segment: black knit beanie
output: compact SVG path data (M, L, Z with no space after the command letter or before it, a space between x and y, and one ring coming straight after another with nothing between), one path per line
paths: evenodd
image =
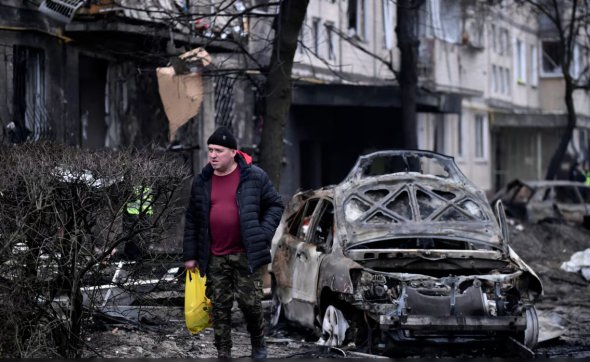
M222 146L232 149L237 149L237 141L236 139L228 128L224 126L220 126L220 127L216 129L214 133L208 138L207 143L208 145L211 144Z

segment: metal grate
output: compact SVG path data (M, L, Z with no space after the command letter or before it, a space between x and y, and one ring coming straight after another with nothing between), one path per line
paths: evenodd
M76 12L87 0L44 0L41 4L39 8L40 12L45 14L50 17L63 22L68 23L72 20Z
M214 91L215 97L215 122L216 126L225 126L232 129L232 127L234 116L234 106L235 102L234 97L234 85L236 81L236 78L225 76L218 76L215 80L215 87Z

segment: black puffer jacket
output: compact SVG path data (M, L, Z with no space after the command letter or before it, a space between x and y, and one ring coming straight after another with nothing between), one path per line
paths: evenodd
M240 180L236 196L238 205L241 235L246 250L250 271L252 272L257 268L271 261L270 248L271 240L280 221L284 207L280 196L275 190L266 173L257 166L247 164L241 154L236 154L235 158L240 168ZM211 165L207 164L193 182L190 199L186 214L183 250L183 261L196 260L201 274L206 273L210 254L209 214L213 169Z

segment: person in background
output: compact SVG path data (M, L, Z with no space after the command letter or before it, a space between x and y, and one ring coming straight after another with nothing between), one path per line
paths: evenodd
M589 186L590 186L590 161L586 161L585 164L584 170L583 170L585 177L585 184Z
M149 228L150 217L153 215L153 197L151 187L147 186L135 186L130 199L125 208L125 212L123 216L123 224L127 231L133 234L129 241L124 244L124 257L129 260L139 260L144 256L146 243L143 239L146 232L140 230Z
M578 161L574 161L574 162L571 167L569 173L569 177L571 181L582 182L586 182L586 174L583 168L582 162Z
M261 267L271 261L270 245L284 208L280 197L266 173L260 168L251 164L251 156L237 150L237 141L228 127L220 127L208 138L208 163L194 179L186 215L183 249L184 266L188 269L198 268L199 272L207 276L206 293L212 302L212 323L214 330L214 343L217 349L219 358L231 358L231 310L235 295L246 322L251 341L252 350L251 358L267 358L267 350L264 338L265 323L261 301L262 297L262 280Z

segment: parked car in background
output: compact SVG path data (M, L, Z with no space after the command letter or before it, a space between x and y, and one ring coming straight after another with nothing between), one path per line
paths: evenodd
M505 206L507 216L528 222L553 221L558 221L584 225L590 229L590 187L584 183L564 180L547 180L525 181L515 179L498 191L492 199L492 204L500 199Z
M351 341L373 353L384 353L401 344L432 342L437 343L497 342L511 337L532 348L537 342L539 327L534 302L542 292L541 282L532 269L510 248L506 221L501 200L492 211L484 193L463 175L451 157L427 151L392 150L376 152L359 158L347 177L340 184L295 194L284 213L272 245L273 260L269 268L273 298L271 325L275 325L282 318L316 330L321 335L320 344L341 345Z

